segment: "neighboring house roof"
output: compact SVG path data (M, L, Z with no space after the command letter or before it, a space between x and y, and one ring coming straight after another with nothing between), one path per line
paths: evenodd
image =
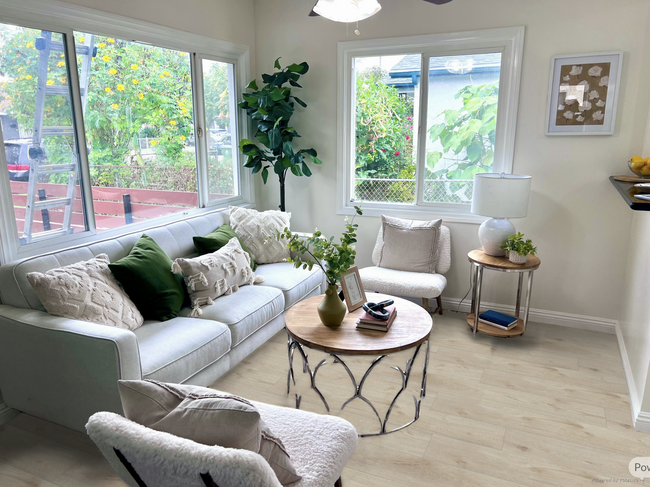
M480 72L491 71L501 66L501 53L490 53L477 56L468 55L458 56L444 56L432 57L430 60L430 75L435 76L446 74L450 74L448 63L452 60L457 59L462 62L472 58L474 62L471 72ZM388 77L383 79L385 83L397 86L414 85L417 81L420 75L421 69L421 55L417 54L404 56L390 71Z

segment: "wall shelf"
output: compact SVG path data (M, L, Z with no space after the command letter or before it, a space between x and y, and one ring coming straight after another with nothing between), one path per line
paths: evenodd
M610 181L618 191L626 203L632 210L641 211L650 211L650 202L635 198L634 195L639 191L633 186L636 183L616 181L613 176L610 176Z

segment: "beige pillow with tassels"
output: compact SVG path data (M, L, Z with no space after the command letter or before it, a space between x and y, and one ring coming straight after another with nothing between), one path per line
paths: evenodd
M250 255L243 250L237 238L232 238L227 244L216 252L200 256L192 259L178 258L172 263L172 273L181 274L184 278L191 299L192 309L191 317L197 317L201 315L201 307L213 304L213 300L222 295L227 295L238 291L240 286L264 283L264 279L261 275L256 277L250 266Z

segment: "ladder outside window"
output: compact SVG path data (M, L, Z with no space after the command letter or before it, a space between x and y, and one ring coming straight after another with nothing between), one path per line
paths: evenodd
M29 173L24 232L20 244L27 244L55 236L71 234L74 230L71 225L75 193L80 171L79 160L74 150L69 164L48 164L46 152L43 146L44 137L74 135L74 128L70 126L43 126L44 120L46 97L53 95L62 95L71 102L71 89L69 81L67 85L57 86L48 83L48 67L51 55L60 55L65 53L65 43L52 40L52 31L41 31L41 37L36 39L35 46L39 53L38 75L32 143L29 149L30 168ZM97 54L94 44L94 35L87 35L84 40L84 44L75 46L77 55L81 56L81 72L79 77L82 111L85 113L92 58ZM47 200L39 198L38 184L40 175L67 174L68 178L66 197ZM61 229L33 232L34 213L39 210L43 212L43 221L50 221L47 212L53 208L64 208L64 214Z

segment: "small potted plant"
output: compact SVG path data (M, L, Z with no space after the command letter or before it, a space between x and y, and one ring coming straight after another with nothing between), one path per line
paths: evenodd
M511 236L499 247L509 253L509 260L515 264L526 264L529 255L536 255L537 248L533 246L531 239L524 240L524 234L518 233Z
M327 326L339 326L342 322L348 309L338 296L338 284L342 275L348 272L355 262L356 251L355 246L357 225L352 217L351 221L346 218L346 228L340 239L340 243L334 243L334 237L326 238L316 229L312 235L306 238L304 234L293 233L287 228L277 234L276 238L287 241L287 248L300 255L286 260L293 263L295 268L311 269L317 264L325 274L328 285L323 301L319 304L318 309L319 316L323 324ZM361 209L355 206L356 215L362 215Z

